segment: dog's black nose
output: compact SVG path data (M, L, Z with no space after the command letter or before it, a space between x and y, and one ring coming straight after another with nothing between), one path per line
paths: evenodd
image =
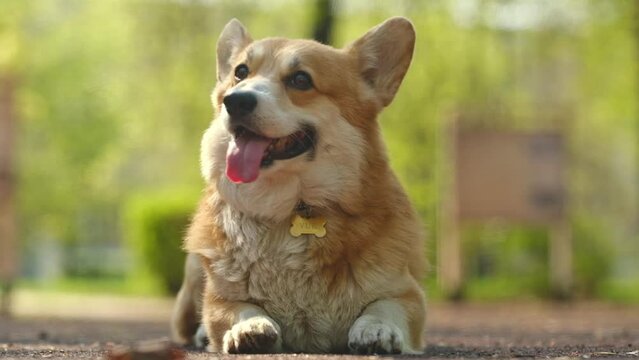
M225 106L227 111L231 117L239 117L250 114L254 110L257 105L257 98L253 92L245 91L236 91L224 97L223 102Z

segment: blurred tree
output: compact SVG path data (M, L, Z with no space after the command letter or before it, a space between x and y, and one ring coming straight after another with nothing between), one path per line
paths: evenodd
M602 274L636 273L636 266L628 263L633 255L611 254L608 248L631 249L630 254L637 254L635 239L637 184L637 106L635 78L626 75L636 71L637 61L633 54L632 24L628 20L635 2L511 1L484 0L471 2L411 2L410 15L417 29L417 42L412 65L394 102L382 115L381 121L387 140L392 163L426 221L431 237L437 236L437 209L441 194L452 170L444 152L450 120L460 118L459 127L519 130L557 129L567 132L570 158L569 189L575 229L587 229L587 235L581 230L575 232L579 237L575 241L581 279L576 279L591 296L606 279ZM352 39L396 10L389 3L376 3L368 8L357 7L351 3L339 16L338 39ZM485 239L482 229L470 229L469 239ZM519 274L517 270L498 265L496 274ZM533 242L545 241L537 232L522 232ZM616 262L595 260L601 253L616 257ZM525 250L530 242L520 240L519 245ZM507 256L508 248L502 246L500 256ZM512 235L521 230L514 226ZM547 262L543 256L536 261Z
M316 11L312 37L317 41L324 44L331 44L334 20L334 5L332 0L316 0Z
M19 267L19 257L16 224L16 170L16 160L17 96L20 75L19 59L21 55L21 48L19 27L28 6L17 1L10 1L5 4L4 9L11 17L0 17L0 315L7 315L10 311L10 295Z
M613 275L632 272L637 233L638 82L637 69L639 35L638 2L557 1L553 0L508 1L490 0L464 1L350 1L310 0L290 2L230 1L157 1L5 0L0 1L0 64L11 58L11 70L21 79L16 94L18 142L17 204L21 243L35 251L45 238L64 244L117 244L123 236L120 222L123 205L141 191L202 187L197 162L200 135L213 115L209 96L215 80L215 38L228 19L238 16L256 39L268 36L304 37L312 23L314 37L339 46L360 36L371 27L393 15L408 15L418 30L414 61L393 104L382 113L381 121L392 162L426 224L431 238L437 235L437 206L452 170L444 152L450 120L459 115L462 127L512 129L564 129L569 133L570 191L575 227L585 240L575 242L582 260L578 266L594 271L599 263L610 267ZM498 239L514 239L517 249L489 239L495 231L469 228L470 249L481 249L482 259L470 259L485 274L516 273L511 262L489 264L490 259L528 252L525 262L541 261L538 232L516 228L499 233ZM593 290L605 279L591 275L581 283ZM588 254L593 251L625 260L606 262ZM73 262L75 252L63 252Z
M634 16L633 23L634 21L635 55L635 64L639 64L639 0L635 0L634 5ZM635 85L636 103L639 104L639 66L635 66ZM639 119L636 120L636 138L637 139L636 146L636 159L639 159L639 136ZM635 216L634 236L639 240L639 221L638 216ZM635 215L639 215L639 196L636 196ZM639 166L637 166L635 178L639 181ZM639 110L637 110L635 115L639 118Z
M16 81L13 74L3 73L0 69L0 315L5 315L9 313L9 296L17 271L17 249L16 226L15 221L16 217L14 200L15 196L14 152L15 126L15 96Z

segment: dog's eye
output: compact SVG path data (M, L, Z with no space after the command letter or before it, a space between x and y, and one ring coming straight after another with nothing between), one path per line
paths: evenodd
M249 74L249 70L248 66L244 64L240 64L235 68L235 72L234 73L236 81L240 81L245 79L248 75Z
M291 75L288 81L289 85L294 88L300 90L308 90L313 87L311 76L307 73L303 71L297 71Z

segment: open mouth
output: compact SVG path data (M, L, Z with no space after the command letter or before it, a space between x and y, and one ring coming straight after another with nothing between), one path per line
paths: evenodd
M316 133L312 127L306 127L287 136L276 138L269 138L256 133L244 127L240 126L233 130L233 137L229 144L227 151L226 166L226 174L229 179L236 183L248 183L257 179L260 169L270 166L276 160L281 160L294 158L314 148Z

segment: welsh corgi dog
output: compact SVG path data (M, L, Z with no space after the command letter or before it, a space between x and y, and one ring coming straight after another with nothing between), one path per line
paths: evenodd
M240 21L233 19L224 27L217 44L217 83L211 96L217 115L203 137L201 148L201 171L207 185L183 245L188 254L184 283L178 295L172 321L173 339L184 344L206 340L210 351L221 353L301 353L416 354L424 350L425 295L419 283L425 267L421 223L390 166L376 116L391 103L411 62L416 34L410 21L398 16L382 23L341 50L314 41L271 38L254 41Z

